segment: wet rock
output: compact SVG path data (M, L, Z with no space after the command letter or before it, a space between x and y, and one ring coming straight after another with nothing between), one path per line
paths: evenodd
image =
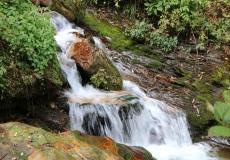
M68 57L72 58L73 59L74 59L78 66L79 66L84 70L88 70L91 65L92 65L93 61L93 48L86 42L78 42L74 44L73 44L70 49L68 53L67 52Z
M45 124L46 128L57 131L64 131L70 129L69 118L69 107L67 103L66 104L67 99L66 98L57 96L58 97L53 97L52 95L48 95L51 97L34 97L26 99L21 98L17 99L16 98L12 99L11 98L12 102L9 102L5 103L1 101L0 103L1 109L2 107L0 114L0 123L4 123L12 121L17 121L22 122L36 126L43 123Z
M91 81L97 88L99 88L107 90L121 90L122 88L122 79L120 75L120 74L116 68L106 55L103 50L100 49L86 42L82 41L83 42L75 42L77 43L71 45L68 51L67 55L73 59L74 59L82 74L83 79L87 82ZM93 79L91 78L94 77Z
M215 137L217 136L210 137L204 136L203 135L202 140L208 143L212 146L219 149L217 151L218 156L222 158L223 159L229 159L230 155L230 137Z
M124 145L118 144L114 141L107 137L103 137L89 136L82 133L78 131L70 131L64 132L60 134L56 134L48 132L42 129L16 122L12 122L10 123L0 124L0 149L1 155L3 155L5 159L13 159L11 158L20 159L84 159L98 159L103 160L112 159L110 160L127 159L128 156L129 159L148 160L152 160L154 159L148 151L143 148L139 147L129 147Z
M114 125L113 122L109 116L105 111L103 107L103 105L91 103L87 103L89 104L79 104L79 106L77 107L92 109L91 111L81 115L82 117L83 115L83 120L82 127L87 134L92 135L102 136L106 135L106 131L114 129ZM123 137L127 137L124 139L130 139L130 133L129 131L131 126L126 122L130 120L130 119L134 119L141 114L142 109L143 111L143 106L138 102L132 103L124 103L120 105L122 106L117 106L113 104L110 105L111 108L117 107L119 108L118 113L118 115L121 121L124 126L122 132L124 133ZM100 114L98 114L98 110L100 110Z
M57 108L50 108L53 106L34 106L29 110L31 110L30 114L31 117L35 117L41 119L51 130L60 131L65 131L69 129L70 129L70 122L68 112L64 112L64 111Z

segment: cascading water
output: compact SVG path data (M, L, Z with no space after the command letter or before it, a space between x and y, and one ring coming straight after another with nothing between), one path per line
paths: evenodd
M70 108L71 130L79 130L87 134L108 136L117 142L129 145L142 146L149 150L155 158L162 160L204 160L217 159L211 156L211 147L204 143L192 144L192 142L188 130L185 113L180 110L169 106L163 102L147 97L144 92L141 91L140 88L130 81L123 81L123 91L117 92L107 92L96 90L91 85L83 86L81 84L81 79L78 74L77 68L75 62L71 59L67 58L66 53L71 44L77 41L77 38L73 32L79 32L83 35L83 30L75 27L62 16L57 13L52 13L52 22L57 31L56 40L62 51L58 55L59 60L63 74L67 79L71 87L72 88L64 93L69 99L68 103Z

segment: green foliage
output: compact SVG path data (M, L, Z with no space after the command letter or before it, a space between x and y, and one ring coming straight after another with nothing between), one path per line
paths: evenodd
M226 127L222 126L213 126L215 127L211 127L208 131L208 136L219 136L230 137L230 129Z
M223 86L224 88L224 90L222 94L224 102L229 105L230 105L230 80L229 69L230 67L228 63L226 63L220 66L217 66L215 71L211 74L212 80L213 82L212 83Z
M226 104L230 105L230 87L228 87L225 91L224 89L223 95L225 103L228 103Z
M230 106L225 103L217 101L214 105L214 108L211 104L207 103L207 107L209 111L213 112L214 114L215 119L223 126L215 126L210 128L208 132L208 136L223 136L230 137Z
M213 1L209 0L192 0L194 1L186 0L177 0L173 1L169 0L148 0L145 4L148 15L154 16L157 21L158 28L167 31L173 31L178 33L183 32L191 33L197 37L197 43L201 43L205 44L210 43L214 43L218 46L223 43L230 43L230 35L229 31L230 27L230 15L229 11L230 7L230 2L227 0L217 0Z
M216 102L214 105L214 114L215 118L221 125L225 126L230 127L230 106L227 105L227 104L220 102Z
M160 47L163 51L167 53L177 46L178 42L177 37L168 37L168 36L164 30L160 29L155 30L152 24L145 22L145 20L139 21L137 20L135 25L134 27L130 29L126 29L124 33L126 36L130 36L132 38L136 41L141 41L150 43L153 47L153 45Z
M167 36L166 32L163 31L159 29L155 31L150 34L150 38L149 40L151 45L155 45L159 47L165 52L166 52L166 53L170 51L176 47L178 43L178 40L176 36L174 37L167 37Z
M137 20L135 25L134 28L130 29L126 29L124 33L126 36L130 36L132 38L136 40L144 40L147 35L147 34L149 30L152 26L151 24L148 24L144 21L146 20L139 21Z
M214 108L207 100L206 102L206 109L210 112L214 114Z
M99 88L101 87L106 89L107 91L108 89L107 83L108 85L108 83L106 79L107 79L110 77L106 75L106 73L105 69L101 69L103 68L99 69L97 73L93 75L90 79L92 83L93 83L95 87Z
M22 97L28 94L38 94L42 95L45 91L44 83L47 83L47 86L56 88L61 87L63 80L60 71L60 66L56 57L57 47L54 37L55 31L52 25L50 24L48 15L42 12L49 10L45 8L36 8L30 1L24 0L1 0L0 3L0 96L1 100L4 96L13 97L20 96Z
M222 85L226 87L230 87L230 75L228 74L229 72L229 65L227 64L223 66L218 66L217 65L216 70L214 73L213 71L212 78L214 82Z
M91 5L99 3L98 2L98 0L85 0L88 5Z
M130 16L128 17L132 20L133 19L135 19L136 14L135 16L136 12L136 7L135 6L131 4L128 4L124 6L124 12Z
M53 57L56 53L57 46L55 41L53 37L55 33L54 29L51 25L49 21L49 16L43 12L43 14L39 13L45 9L37 8L28 0L2 0L0 3L0 13L1 17L0 22L0 37L10 43L10 47L11 49L10 53L17 52L17 56L19 56L26 61L28 61L35 71L43 75L45 69L48 65L48 63Z

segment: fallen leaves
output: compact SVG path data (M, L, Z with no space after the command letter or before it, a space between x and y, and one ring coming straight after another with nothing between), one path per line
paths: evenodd
M190 96L189 92L191 91L188 89L183 89L183 91L186 95Z
M200 112L199 109L195 104L195 99L193 99L192 102L192 106L195 110L196 109L197 114L195 115L200 116Z

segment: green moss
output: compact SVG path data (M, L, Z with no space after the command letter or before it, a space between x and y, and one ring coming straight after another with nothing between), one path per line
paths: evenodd
M120 156L121 154L123 158L124 157L125 160L132 160L134 156L133 155L128 149L127 151L127 149L124 145L120 144L118 146L119 152L118 152Z
M192 84L192 85L195 89L201 93L209 93L209 89L210 90L208 85L205 84L204 81L197 80L193 83Z
M134 44L134 42L130 39L126 37L123 33L123 31L116 27L108 23L104 20L99 20L96 15L91 14L89 14L85 16L85 18L84 22L88 25L93 29L97 31L98 33L102 35L111 37L112 39L112 43L111 48L116 49L114 50L121 51L130 50L135 54L145 56L147 56L151 58L161 62L160 55L160 53L155 52L153 47L148 45L141 44Z
M95 86L96 87L107 90L121 90L122 88L122 79L120 74L117 69L113 64L112 61L109 60L103 52L104 51L100 50L96 47L95 48L95 54L93 55L94 61L92 65L87 69L91 76L91 81Z
M209 81L215 86L216 86L222 90L223 90L222 95L223 96L218 97L218 101L219 100L223 101L229 105L230 105L230 76L229 72L230 68L230 64L228 62L221 65L222 66L217 66L215 70L210 73L210 77Z
M131 62L131 64L141 64L141 61L137 59L133 59Z
M230 75L228 74L230 69L230 65L228 64L224 64L224 65L216 67L216 69L213 73L212 71L211 77L213 82L224 86L226 87L230 86Z
M151 46L143 44L139 45L141 44L134 44L128 49L131 50L134 54L143 56L147 56L153 59L161 62L160 53L154 51L154 48Z
M190 79L190 78L194 77L194 76L193 72L186 70L182 68L178 68L175 72L179 75L183 77L186 77Z
M224 102L230 106L230 87L227 88L229 89L224 90L223 93Z
M129 39L127 39L120 29L111 25L106 22L99 20L96 16L92 14L89 14L85 16L85 20L84 20L86 24L90 26L91 28L95 30L100 34L106 36L110 36L108 37L112 38L112 43L111 48L112 48L118 51L124 51L128 49L132 44L132 41Z
M190 83L188 80L188 77L180 77L182 78L178 78L171 83L176 84L180 86L185 86L189 87ZM175 88L180 88L178 86L174 85Z
M158 61L155 61L150 63L146 65L145 66L145 67L150 68L162 69L164 66L164 64Z
M214 100L212 95L210 94L201 94L199 95L195 98L199 101L207 102L205 101L207 101L211 103L214 103Z
M147 150L142 147L137 147L138 150L132 150L126 146L122 144L117 144L118 150L118 154L122 156L125 160L132 160L137 158L138 156L139 158L139 154L142 154L143 155L142 160L156 160L156 159L152 157L151 153L147 151ZM141 153L138 153L139 152Z
M186 112L188 122L190 127L189 129L190 129L192 133L191 137L192 136L193 141L197 142L201 140L201 136L203 135L207 135L209 127L216 123L216 122L213 115L209 112L206 109L206 108L205 104L198 108L199 110L199 114L198 116L197 110L190 106L187 107Z

